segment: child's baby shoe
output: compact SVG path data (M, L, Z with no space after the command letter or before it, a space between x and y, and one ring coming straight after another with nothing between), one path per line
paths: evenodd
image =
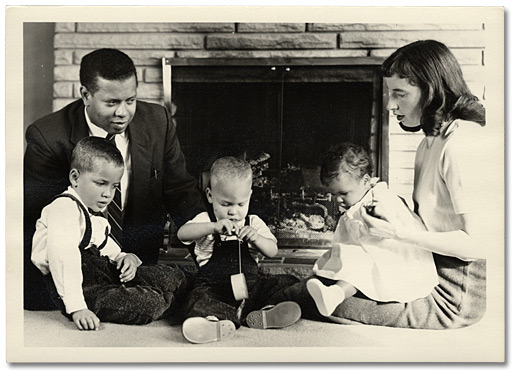
M282 302L274 306L272 305L267 306L257 311L253 311L247 315L246 319L247 325L251 328L259 329L276 328L282 328L287 327L297 322L301 317L301 311L300 307L297 303L290 301Z
M336 285L328 286L324 285L320 280L314 278L307 281L306 286L309 293L313 299L320 313L324 316L330 316L334 311L339 304L345 299L345 295L343 291L340 287Z
M236 328L233 322L229 320L220 320L212 315L205 318L201 317L192 317L185 320L182 326L182 332L185 339L192 343L197 343L195 344L214 342L227 338L235 332Z

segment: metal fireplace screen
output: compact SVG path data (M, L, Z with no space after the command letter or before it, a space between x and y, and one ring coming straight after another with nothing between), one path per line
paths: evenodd
M241 156L251 163L254 175L250 212L261 216L278 239L279 247L318 248L329 245L338 215L338 209L330 194L323 190L319 178L321 160L326 149L336 142L347 141L361 145L370 150L377 166L380 147L379 137L380 85L376 68L369 66L323 67L283 66L179 67L173 66L171 81L171 110L177 125L179 138L187 159L188 170L200 180L201 190L206 186L209 167L216 158L226 155Z

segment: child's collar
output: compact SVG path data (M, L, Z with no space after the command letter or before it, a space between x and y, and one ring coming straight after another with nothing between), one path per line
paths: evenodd
M365 193L359 201L346 210L346 214L349 218L353 218L354 214L358 211L361 206L367 203L371 203L373 200L373 193L372 189L379 183L380 179L379 177L372 177L370 180L370 187Z

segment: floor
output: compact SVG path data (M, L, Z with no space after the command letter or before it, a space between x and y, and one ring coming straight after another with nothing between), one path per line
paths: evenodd
M98 331L80 331L58 311L22 311L18 319L24 319L19 328L10 332L20 331L22 335L17 344L10 343L10 352L7 359L11 361L52 362L77 361L102 362L232 362L240 361L257 362L300 362L373 361L385 362L410 361L424 362L431 361L495 361L503 357L498 339L489 337L496 333L494 320L485 318L475 325L462 329L440 331L401 329L353 324L339 324L302 319L295 324L284 329L259 330L242 327L228 339L209 344L191 344L183 338L180 324L173 324L167 320L160 320L144 326L133 326L104 323ZM299 251L283 250L276 260L265 260L260 263L261 269L270 273L291 273L300 277L305 277L312 273L312 266L315 260L323 251L313 251L303 254ZM189 254L184 249L161 255L161 263L178 263L188 269L195 269Z
M117 362L121 361L142 362L181 362L268 361L292 362L371 361L486 361L494 356L487 352L483 336L489 331L484 323L462 329L442 331L401 329L361 325L348 325L314 321L302 319L295 324L284 329L259 330L242 327L229 338L218 342L205 344L191 344L183 338L180 325L161 320L142 326L133 326L104 323L98 331L80 331L58 311L23 311L23 338L17 359L29 358L32 362L79 361Z

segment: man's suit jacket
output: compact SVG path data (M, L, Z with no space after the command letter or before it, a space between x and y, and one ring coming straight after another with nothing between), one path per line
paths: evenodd
M128 127L132 165L132 172L123 228L123 251L137 254L144 263L156 263L160 247L164 238L164 229L166 212L170 213L174 222L179 226L200 212L205 210L197 182L186 170L185 159L178 140L175 126L164 107L154 104L138 101L134 118ZM26 132L27 147L24 158L24 211L26 238L25 242L30 244L35 223L39 217L42 208L56 195L68 188L71 153L77 142L89 134L82 101L78 100L30 125Z

